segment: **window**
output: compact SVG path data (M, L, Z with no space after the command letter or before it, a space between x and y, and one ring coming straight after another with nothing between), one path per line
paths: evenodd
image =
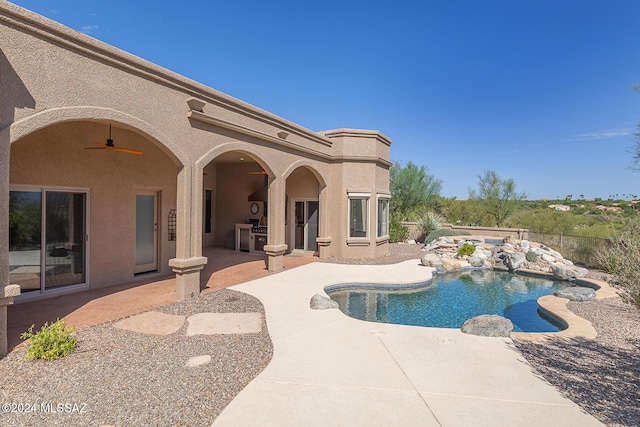
M353 193L349 195L349 238L368 238L369 199L371 194Z
M389 220L389 205L390 195L378 195L377 206L377 238L388 236L389 234L388 226Z

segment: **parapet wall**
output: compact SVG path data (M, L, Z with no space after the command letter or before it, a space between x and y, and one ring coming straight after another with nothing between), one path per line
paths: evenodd
M451 224L443 224L442 228L448 228L452 230L468 233L471 235L477 235L490 236L500 238L511 237L518 240L529 239L529 229L490 227L468 226L459 226ZM420 230L419 223L415 222L403 222L401 223L409 228L409 238L418 242L423 242L426 236L424 232Z

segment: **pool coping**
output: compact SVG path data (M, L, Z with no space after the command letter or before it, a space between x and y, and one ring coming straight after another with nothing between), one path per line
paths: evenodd
M567 328L557 332L510 332L510 338L515 341L541 343L551 339L563 339L567 340L579 338L588 339L596 339L597 331L589 321L571 312L566 306L570 300L552 295L546 295L537 300L540 310ZM337 283L326 285L323 289L326 294L344 289L372 289L384 291L413 291L429 286L433 278L433 270L431 278L419 282L405 283ZM570 282L593 288L596 293L596 299L604 299L617 296L619 292L607 283L600 280L588 278L581 278ZM511 274L542 278L552 280L558 280L553 274L534 270L518 269ZM464 269L461 271L470 270L475 269Z
M550 316L566 325L566 329L556 332L512 332L510 335L514 341L541 343L553 339L558 339L569 340L578 338L589 339L596 339L597 333L591 322L571 312L566 306L570 299L558 297L554 295L546 295L537 300L540 309ZM572 282L574 283L593 288L596 293L596 299L604 299L614 297L619 295L617 290L604 281L588 278L581 278ZM555 278L553 274L533 270L521 269L515 271L515 273L524 275L551 279Z

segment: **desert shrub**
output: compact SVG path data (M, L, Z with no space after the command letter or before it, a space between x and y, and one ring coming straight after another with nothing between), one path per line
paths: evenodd
M33 331L34 325L31 326L27 332L21 334L21 339L31 339L31 343L28 348L26 357L29 359L35 359L54 360L65 356L75 351L77 344L77 339L72 335L75 328L66 329L66 325L64 321L59 319L52 324L46 323L42 326L41 330L35 333Z
M615 237L610 245L597 251L596 256L597 263L606 272L614 275L618 283L623 289L622 298L640 308L640 216L636 216L625 220L625 229Z
M538 258L538 254L530 250L526 253L526 260L533 263L537 262Z
M446 236L451 236L470 235L470 233L462 231L455 231L449 228L442 228L435 230L428 234L426 238L424 243L427 244L441 237Z
M445 218L433 211L428 211L423 214L419 220L419 226L421 230L427 234L437 229L441 228L443 223L445 222Z
M409 235L409 228L401 223L401 222L395 219L391 219L389 224L389 228L390 242L393 243L402 242L408 239Z
M476 248L473 244L468 243L464 243L459 249L457 253L459 257L471 255L475 252Z

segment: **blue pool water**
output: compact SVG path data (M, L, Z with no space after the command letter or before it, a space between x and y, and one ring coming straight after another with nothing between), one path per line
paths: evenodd
M416 289L406 290L399 289L391 290L378 287L361 285L351 288L340 289L328 292L329 296L339 304L341 311L353 318L377 322L433 327L460 328L467 319L484 314L496 314L510 319L514 325L514 331L529 332L555 332L563 329L560 324L542 315L538 310L537 299L573 284L569 282L522 276L500 271L474 270L468 272L435 276L433 280Z

